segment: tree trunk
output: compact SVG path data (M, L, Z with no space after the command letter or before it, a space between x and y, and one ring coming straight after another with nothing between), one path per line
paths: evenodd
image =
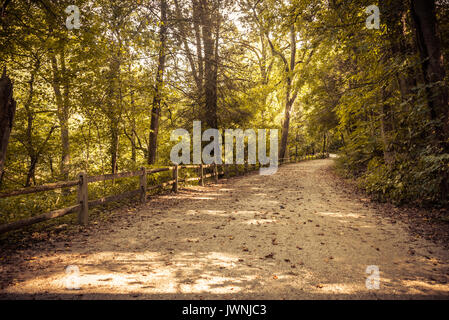
M118 153L118 123L114 120L111 119L111 126L110 130L111 138L110 146L111 164L111 173L115 175L118 171L117 155Z
M29 87L28 92L28 96L23 106L25 110L27 122L27 127L25 131L25 138L26 140L22 142L26 147L27 152L30 160L30 164L24 186L26 187L30 186L31 179L34 175L34 173L36 162L36 154L35 147L32 134L33 128L33 120L34 116L31 109L31 105L33 100L34 90L34 86L35 76L38 71L40 67L40 62L41 61L37 60L28 82Z
M204 76L204 63L202 43L202 37L200 25L201 24L200 19L200 13L198 0L193 0L193 27L195 34L196 49L198 65L198 74L197 76L198 80L198 84L197 86L199 97L202 97L204 88L203 86Z
M167 33L167 5L166 0L161 0L160 6L161 14L160 20L161 24L159 32L159 38L160 44L158 66L156 77L156 81L155 92L153 100L149 139L148 158L148 164L153 164L156 162L157 148L157 142L159 130L159 126L161 110L161 106L163 83L164 74L165 70Z
M53 77L52 84L55 95L57 108L57 116L59 121L61 138L61 153L60 172L63 180L68 180L69 176L70 153L69 140L69 130L68 126L69 112L69 103L68 98L69 92L68 81L65 68L65 57L63 52L60 53L60 62L63 69L59 72L56 55L51 53L51 61ZM62 78L64 81L64 93L61 92L61 86Z
M294 25L292 25L290 29L290 65L287 64L285 58L283 58L285 66L285 69L287 80L286 100L285 111L282 133L280 152L279 158L286 158L288 139L290 119L292 107L296 99L298 91L297 87L292 94L293 74L296 64L296 34Z
M322 153L324 154L326 151L326 132L324 132L323 135L323 144Z
M57 53L51 50L49 53L50 58L52 75L51 84L54 91L57 109L57 114L60 130L61 153L60 170L61 179L65 180L69 180L70 152L69 131L69 127L68 123L69 119L69 79L66 71L65 56L64 50L65 52L64 40L60 39L60 46L57 50ZM46 11L46 15L49 26L49 34L53 34L54 27L56 24L55 17L48 11ZM60 63L60 68L58 67L57 54L58 52ZM63 92L60 91L62 87Z
M132 88L130 95L131 103L131 131L132 129L131 136L131 159L134 165L135 165L137 160L136 139L136 112L135 107L134 92Z
M109 134L110 140L109 149L109 153L111 161L111 174L117 174L117 167L119 135L119 128L121 115L120 114L121 110L117 105L121 103L119 78L120 76L120 57L121 56L117 55L112 57L109 63L108 86L109 86L107 95L108 105L108 110L107 108L106 113L109 123Z
M61 161L61 171L63 175L64 180L69 180L70 164L71 159L70 154L69 127L70 107L69 95L70 91L69 86L69 79L67 74L64 51L61 51L60 57L61 65L61 76L63 87L63 107L61 117L62 121L60 121L61 133L62 156Z
M27 174L25 183L25 187L27 187L31 186L31 181L33 180L35 185L35 171L38 159L37 155L30 158L30 166L29 166Z
M13 87L12 83L10 79L6 74L6 67L0 80L0 177L3 177L4 167L4 163L5 161L7 148L15 114L16 107L16 103L13 97Z
M205 88L204 94L205 98L205 119L206 123L209 128L218 128L217 101L217 63L216 59L217 53L215 53L215 42L212 36L213 30L213 24L211 19L212 11L210 0L200 0L200 18L202 26L202 31L204 50L204 60Z
M289 129L290 119L291 109L293 104L293 100L292 102L287 96L287 100L285 110L283 125L282 130L281 145L279 158L281 158L282 159L286 157Z

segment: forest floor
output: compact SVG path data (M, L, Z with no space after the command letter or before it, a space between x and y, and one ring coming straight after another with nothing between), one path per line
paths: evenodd
M331 158L281 166L276 174L262 177L256 173L221 181L217 184L182 188L178 194L168 194L155 197L134 209L114 211L108 221L94 222L76 232L61 233L55 240L39 242L26 249L3 251L0 263L0 299L279 299L370 299L449 298L449 250L442 245L426 239L415 232L403 214L392 214L401 210L390 205L375 203L355 192L333 173ZM67 290L65 269L69 264L79 267L79 290ZM368 289L366 285L367 269L370 265L378 266L380 273L380 289Z

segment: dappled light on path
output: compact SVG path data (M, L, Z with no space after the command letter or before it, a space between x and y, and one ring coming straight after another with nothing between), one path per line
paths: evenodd
M14 264L2 264L2 297L96 298L189 299L230 299L234 298L261 299L367 298L448 297L447 273L449 269L447 251L421 239L413 239L401 223L393 224L376 214L376 210L342 192L327 171L333 160L319 160L283 166L274 176L261 176L254 174L202 187L198 186L180 189L180 193L156 197L131 214L119 214L112 223L95 225L74 236L71 242L56 243L28 253L34 259L23 259ZM366 288L366 268L371 265L378 266L380 271L380 287L377 291ZM69 265L78 266L80 290L67 290L65 268Z

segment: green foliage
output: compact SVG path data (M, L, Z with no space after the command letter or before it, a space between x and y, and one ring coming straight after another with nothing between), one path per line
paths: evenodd
M375 198L382 201L392 201L396 203L402 203L407 202L419 205L430 205L440 203L439 192L442 180L442 172L448 171L449 158L448 154L437 156L425 156L415 161L405 161L393 167L387 166L381 159L377 158L372 159L369 163L366 171L359 179L359 185Z
M421 60L418 54L408 1L380 1L381 29L367 29L365 25L367 0L335 1L293 0L289 2L273 0L255 1L211 1L217 4L219 21L216 62L217 90L217 115L219 128L282 128L286 98L297 93L290 115L288 147L290 157L331 152L340 153L339 168L347 174L358 179L361 186L378 199L400 202L412 201L429 204L440 204L442 177L449 171L447 152L435 144L435 128L441 125L440 119L431 116L428 92L446 83L425 84ZM97 1L75 0L81 11L81 29L68 31L65 26L65 9L72 1L47 1L11 1L0 20L0 67L6 66L13 81L17 110L0 189L4 191L66 179L64 175L64 131L68 133L68 179L75 179L80 171L93 175L137 169L147 164L152 104L154 100L161 42L159 38L160 16L159 2L150 0ZM204 89L196 88L193 68L205 67L205 61L200 60L205 48L197 45L194 29L193 5L198 2L178 1L184 19L178 19L174 1L168 1L168 29L166 65L162 90L156 167L170 165L171 131L178 128L191 130L193 120L204 119ZM43 194L0 200L0 222L11 221L73 204L75 195L63 196L58 191ZM117 183L98 183L90 186L93 197L116 194L136 187L136 179L124 179ZM449 12L447 3L438 3L437 15L443 54L448 54ZM290 32L294 26L296 49L294 67L285 69L292 56ZM149 184L157 184L171 178L167 172L149 176ZM185 178L194 175L193 170L185 170Z

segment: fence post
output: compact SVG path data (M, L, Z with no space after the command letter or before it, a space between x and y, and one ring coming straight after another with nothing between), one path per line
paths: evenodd
M218 183L218 172L217 165L218 164L214 163L214 172L215 182Z
M225 178L228 179L229 179L229 166L228 164L224 164L224 168Z
M200 165L200 185L203 186L204 186L204 168L202 162Z
M244 174L247 174L249 172L248 167L248 160L245 160L244 167Z
M141 167L142 173L142 174L140 177L140 189L141 193L140 196L140 200L142 204L146 203L147 185L147 176L145 167Z
M178 192L178 164L176 164L173 171L173 176L174 182L172 191L176 193Z
M78 202L81 206L78 215L78 220L79 224L83 225L87 225L88 223L88 183L87 174L83 172L82 172L77 176L79 177L78 196Z

